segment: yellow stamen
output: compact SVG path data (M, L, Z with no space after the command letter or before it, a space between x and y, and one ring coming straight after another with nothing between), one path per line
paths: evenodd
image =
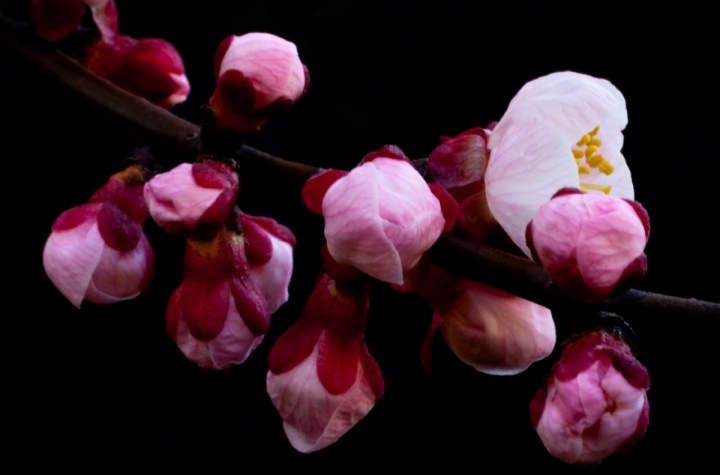
M589 134L585 134L576 145L578 146L582 146L588 143L591 139L590 135Z
M610 175L614 170L614 169L613 165L606 161L602 161L604 162L598 167L598 170L602 173L606 175Z
M590 167L594 168L598 168L604 161L603 155L597 154L587 158L587 163Z
M600 126L596 126L588 135L591 135L589 136L593 137L599 132Z
M590 173L590 169L584 166L578 166L578 173L581 175L589 175Z
M610 191L611 189L611 185L584 184L580 184L580 188L582 191L587 193L588 191L592 190L596 191L600 191L607 195Z
M587 158L591 157L593 153L597 152L600 149L596 146L588 146L586 149L585 154L586 158Z
M600 139L594 138L588 142L588 145L597 146L599 147L602 143L602 142Z
M584 152L582 150L572 149L572 152L575 158L576 159L580 159L584 156Z

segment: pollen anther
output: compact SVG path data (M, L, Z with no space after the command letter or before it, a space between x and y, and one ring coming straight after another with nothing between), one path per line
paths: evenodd
M585 153L585 157L588 158L592 156L592 154L593 154L599 150L600 149L596 146L588 146L586 149Z
M576 159L580 159L584 156L584 152L582 150L572 149L572 152L575 158Z
M591 135L589 136L593 137L599 132L600 126L596 126L588 135Z
M599 147L602 143L602 141L600 139L594 138L588 142L588 145L594 146L598 146Z
M592 156L587 159L587 163L590 167L594 168L598 168L604 161L604 159L602 155L598 154Z
M606 175L610 175L614 170L614 169L613 165L606 161L602 161L604 162L598 167L598 170L602 173Z
M578 166L578 173L581 175L589 175L590 173L590 169L584 166Z
M582 146L588 143L591 139L590 135L589 134L585 134L580 140L581 141L577 142L577 146Z

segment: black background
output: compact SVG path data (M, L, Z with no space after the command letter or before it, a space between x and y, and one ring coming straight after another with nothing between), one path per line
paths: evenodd
M420 367L419 350L431 313L414 295L396 295L380 284L375 289L366 340L384 375L387 394L361 422L334 445L315 454L300 455L287 443L280 419L265 392L266 357L272 342L298 318L318 267L323 221L302 208L297 191L270 186L260 177L242 177L241 203L246 213L270 215L291 228L299 238L290 301L276 313L265 341L244 364L221 372L205 372L188 362L165 335L163 315L167 297L181 280L182 243L165 235L150 221L146 231L156 252L156 274L150 289L139 298L113 306L84 305L79 312L56 291L43 272L41 254L51 223L62 211L82 203L117 170L134 143L127 135L6 56L0 56L0 112L5 205L4 364L4 424L14 454L28 469L66 473L121 471L145 467L184 471L267 469L459 468L476 472L509 468L568 469L546 453L529 422L527 404L552 362L549 358L516 377L489 377L461 364L437 338L435 372L427 376ZM718 79L709 13L684 2L681 8L663 9L655 3L602 2L524 6L513 3L441 1L422 6L413 1L202 1L188 7L171 0L138 1L118 0L121 32L136 37L161 37L173 43L183 56L193 89L187 102L172 111L195 123L214 88L212 61L215 48L226 35L265 30L295 42L311 76L310 90L288 115L272 119L248 144L277 156L318 166L350 169L366 153L392 142L413 158L427 156L443 133L450 135L500 118L511 98L526 81L557 70L572 70L610 79L627 98L629 119L623 151L633 174L637 198L650 212L649 272L640 289L719 302L717 239L717 95ZM650 429L634 449L606 460L596 470L713 466L717 449L717 337L720 319L662 318L649 314L631 319L643 361L652 375ZM2 2L2 12L19 19L26 18L29 1ZM158 156L166 170L178 163L178 157Z

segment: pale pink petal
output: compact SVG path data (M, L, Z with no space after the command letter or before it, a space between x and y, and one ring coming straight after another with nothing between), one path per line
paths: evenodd
M613 290L628 265L643 253L646 242L645 230L637 214L629 204L622 200L604 195L584 195L583 203L587 207L590 217L584 221L577 246L578 267L586 285L597 295L606 295Z
M266 33L249 33L245 35L234 37L220 65L219 76L229 69L236 69L252 81L256 94L255 110L266 107L282 97L295 101L301 96L305 88L305 75L303 66L299 58L295 44L273 35Z
M511 102L505 115L500 121L494 131L502 130L506 116L511 115L529 118L534 117L542 120L558 130L567 144L574 144L585 134L604 122L620 105L616 96L595 78L590 76L573 72L557 72L526 83ZM494 148L497 144L491 135L489 147Z
M400 256L385 233L379 211L378 172L373 162L368 162L351 171L347 176L336 181L328 190L323 200L322 208L325 219L325 234L329 253L339 263L356 267L371 276L386 282L399 284L403 283L402 266Z
M352 387L342 395L330 395L320 381L317 374L318 343L310 356L298 366L287 372L276 375L269 371L267 377L267 387L268 393L284 422L283 426L290 443L299 451L305 453L314 452L330 445L336 441L368 413L375 404L375 395L363 374L362 364L358 361L357 377Z
M43 264L48 277L63 295L74 305L79 308L88 288L92 276L106 246L98 230L96 219L88 219L76 227L65 231L53 231L46 242L43 253Z
M536 429L539 436L546 449L555 457L567 463L573 463L579 459L582 455L583 443L581 434L571 428L567 422L558 404L555 404L557 387L554 381L548 389L547 397L544 409Z
M288 288L292 274L293 266L293 248L289 243L280 240L268 233L268 236L272 244L272 255L269 261L261 265L250 265L249 273L251 278L261 291L268 305L269 311L272 314L289 299Z
M445 339L449 346L461 361L484 373L498 375L510 375L522 372L534 362L544 358L552 352L556 339L555 326L550 310L534 303L480 283L467 280L466 285L467 289L457 300L445 317L441 328Z
M424 252L432 246L441 234L445 223L439 200L435 196L417 171L407 161L385 158L377 158L371 162L377 169L379 212L385 234L392 243L399 254L403 270L408 270L415 266Z
M148 269L153 263L152 249L143 233L135 249L128 252L119 252L106 245L91 280L92 294L86 294L85 299L94 303L111 303L136 297L143 289Z
M170 171L156 176L144 186L144 195L151 215L158 224L165 229L171 231L184 227L193 228L207 209L215 202L223 190L218 188L207 188L198 186L193 177L192 165L188 163L183 163Z
M530 252L525 242L525 234L527 225L534 217L539 208L551 198L559 189L567 187L575 188L579 186L577 167L570 148L559 132L547 123L535 117L510 116L506 114L491 135L490 142L497 145L492 151L485 178L487 199L490 210L494 217L517 246L530 256Z
M241 364L255 349L261 342L264 335L257 335L250 331L238 312L233 298L231 294L229 298L228 316L225 321L225 325L222 330L214 339L207 341L199 341L192 336L183 317L179 318L176 340L177 345L186 357L202 368L219 370L224 369L233 364Z
M645 390L636 388L629 384L623 375L610 365L599 386L604 395L602 415L598 419L599 423L597 432L587 431L583 434L583 455L577 463L593 463L613 454L625 444L635 433L645 400Z

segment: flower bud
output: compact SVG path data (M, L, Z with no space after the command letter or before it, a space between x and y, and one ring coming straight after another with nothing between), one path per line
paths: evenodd
M649 387L649 375L643 365L636 360L627 345L613 335L600 332L593 332L584 335L568 344L544 385L539 389L530 405L531 420L547 450L556 458L566 463L582 465L594 464L615 453L629 449L642 437L649 423L649 406L646 392Z
M418 290L423 299L433 307L436 321L428 336L423 352L423 361L430 362L429 352L435 329L439 326L449 347L460 360L481 372L494 375L512 375L522 372L534 362L547 357L553 350L556 340L555 324L549 309L529 301L475 281L469 280L436 266L431 266L430 270L421 283Z
M260 343L269 326L269 314L267 304L260 290L250 277L246 257L243 237L223 227L209 240L186 240L184 280L171 297L166 312L166 328L168 333L188 359L205 369L223 369L233 364L241 364Z
M241 36L228 36L219 46L215 56L215 74L217 82L217 88L210 100L209 107L215 115L218 127L243 133L260 128L272 114L289 110L292 106L306 91L309 81L308 70L301 62L294 44L276 36L265 33L249 33Z
M142 195L145 171L134 164L123 172L113 175L106 184L91 197L90 203L67 210L55 221L43 252L43 264L48 277L63 295L74 305L79 307L83 299L94 303L107 304L133 298L148 287L153 272L154 254L142 230L148 214Z
M384 147L345 176L338 179L327 190L322 201L322 211L325 218L325 234L329 253L339 263L355 267L371 276L383 281L396 284L403 284L403 272L412 269L419 261L423 253L431 247L442 233L445 223L440 202L422 178L405 157L396 154L397 148Z
M334 443L368 413L383 394L384 384L377 364L369 354L363 340L368 304L367 290L351 291L349 285L323 274L317 283L305 307L301 318L285 333L281 335L271 350L268 361L267 391L284 422L283 427L290 442L299 452L314 452Z
M165 40L152 38L135 39L125 35L115 35L112 41L99 40L88 49L84 62L85 66L95 73L120 87L157 105L166 109L185 101L190 91L190 86L184 71L183 61L176 49Z
M196 230L199 226L218 226L224 223L235 202L239 188L239 181L237 175L229 166L213 161L191 164L186 163L179 165L169 172L158 175L147 183L144 190L144 195L152 217L162 228L171 233Z
M649 223L647 212L638 203L601 194L583 194L579 190L565 189L558 192L551 200L541 207L533 220L527 227L527 243L535 260L547 270L553 278L554 283L580 301L592 303L602 301L615 294L622 293L639 282L647 271L647 262L644 250L649 233Z

